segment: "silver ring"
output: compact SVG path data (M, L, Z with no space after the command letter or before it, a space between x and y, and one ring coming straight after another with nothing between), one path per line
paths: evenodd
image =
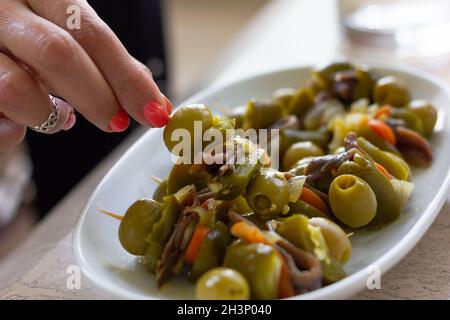
M30 126L29 128L34 131L37 132L47 134L52 130L53 130L58 122L59 118L59 106L58 108L56 104L56 100L54 97L50 96L52 103L52 109L51 113L46 121L39 125L35 126Z

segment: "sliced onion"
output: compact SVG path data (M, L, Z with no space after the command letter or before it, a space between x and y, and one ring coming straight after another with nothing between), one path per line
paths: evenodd
M306 176L301 175L303 176L296 176L288 180L289 198L289 202L297 202L302 192L303 187L306 180Z
M391 182L395 192L397 193L400 202L401 208L404 208L414 188L414 183L407 181L396 179L390 179Z

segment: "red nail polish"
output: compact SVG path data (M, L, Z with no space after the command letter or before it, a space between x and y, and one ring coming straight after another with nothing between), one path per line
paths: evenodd
M165 96L163 94L163 96L166 106L167 111L169 115L172 113L173 108L172 104L169 99Z
M130 122L130 119L127 113L122 109L112 118L109 124L109 127L115 132L121 132L125 131L128 127Z
M65 131L67 131L69 130L75 125L76 121L76 117L75 113L71 112L68 117L65 124L64 125L62 129Z
M163 106L159 103L155 101L151 101L144 106L143 112L144 116L151 126L156 127L161 127L165 126L168 122L170 118L167 112Z

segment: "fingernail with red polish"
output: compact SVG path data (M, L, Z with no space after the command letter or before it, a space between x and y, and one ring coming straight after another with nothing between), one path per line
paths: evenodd
M71 129L75 125L76 121L76 116L74 112L70 112L65 124L64 124L62 129L65 131L67 131Z
M126 130L129 126L130 122L130 119L127 113L122 109L112 118L109 124L109 127L115 132L122 132Z
M151 101L145 105L143 109L143 114L147 121L151 126L159 128L165 126L168 122L170 117L165 109L161 104L155 101Z
M163 94L163 98L166 106L167 111L169 115L172 113L173 108L172 104L168 98L164 95Z

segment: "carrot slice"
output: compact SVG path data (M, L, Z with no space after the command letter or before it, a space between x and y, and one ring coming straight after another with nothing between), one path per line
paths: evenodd
M313 191L307 187L303 187L302 192L299 199L309 204L325 214L329 213L328 212L328 208L321 198Z
M240 238L250 243L257 243L257 242L266 244L270 244L260 229L243 221L241 221L234 224L233 225L230 230L231 234L236 237Z
M285 298L293 296L295 294L293 286L290 277L288 268L285 260L281 256L282 262L280 273L280 276L278 290L278 298Z
M378 119L379 118L385 115L388 117L392 114L392 107L389 105L383 105L385 106L380 107L376 112L374 117Z
M363 117L359 122L359 127L362 128L367 126L368 121L369 121L367 117Z
M204 239L210 231L210 228L207 227L203 225L199 225L194 232L194 233L185 252L184 258L187 263L193 264L200 250L201 246L202 243Z
M393 177L382 165L376 162L375 161L375 165L379 171L381 171L388 179L392 179Z
M368 123L369 128L376 134L391 144L394 145L396 144L396 138L391 128L382 121L381 121L377 119L370 119Z

